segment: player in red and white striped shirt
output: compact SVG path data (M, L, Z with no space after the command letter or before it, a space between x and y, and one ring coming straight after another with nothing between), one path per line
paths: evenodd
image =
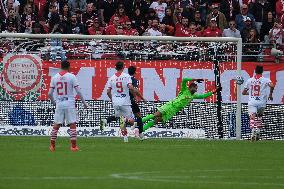
M255 74L252 78L248 79L245 85L245 87L242 93L244 95L249 95L248 108L248 110L250 118L250 127L252 130L251 140L259 140L260 134L260 130L262 123L262 117L266 106L267 100L273 100L273 96L272 96L274 88L274 84L271 81L271 80L262 76L263 71L263 67L261 66L256 66L255 70ZM270 92L268 96L267 92L267 89L270 88Z
M78 151L79 149L76 143L77 139L76 124L77 118L77 114L75 104L75 98L74 89L79 96L83 103L85 108L89 107L88 106L83 97L81 93L78 81L75 75L69 72L70 67L70 63L67 61L61 61L61 67L62 71L53 76L51 80L50 89L48 95L52 103L56 106L54 118L54 125L51 133L50 144L50 151L55 151L55 144L57 136L58 131L61 125L65 123L70 126L70 136L71 148L70 146L71 151Z

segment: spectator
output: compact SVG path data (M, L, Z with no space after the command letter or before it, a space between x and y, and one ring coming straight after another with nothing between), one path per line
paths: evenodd
M108 35L117 35L117 30L118 26L121 26L119 22L120 18L119 20L119 16L118 18L117 16L113 18L113 24L107 26L105 30L105 34Z
M176 25L175 36L178 37L188 37L189 35L189 22L188 18L184 17L183 16L181 23L177 23Z
M117 8L117 1L115 0L104 0L106 1L101 1L103 2L99 5L99 9L101 14L102 23L104 27L105 26L107 22L108 24L110 20L113 15L114 15Z
M150 8L149 8L148 12L145 16L145 19L148 20L152 20L156 18L157 16L157 15L154 9Z
M196 30L196 25L193 23L191 23L189 27L189 37L202 37L202 33L201 32Z
M148 13L148 9L150 5L151 4L149 4L144 0L126 0L124 5L128 5L125 8L126 15L132 20L133 20L132 17L134 12L138 9L140 10L140 13L142 17L145 17L145 13L146 14Z
M38 22L33 22L32 27L32 33L35 34L44 34L45 32L43 26Z
M195 10L198 11L199 11L201 16L201 20L204 22L206 21L207 11L208 1L206 0L199 0L199 6L198 6L199 8Z
M147 25L141 14L141 12L140 8L136 8L134 12L134 16L133 14L131 21L132 19L132 23L138 32L140 36L141 35L144 33L147 26Z
M250 33L251 29L256 29L255 26L252 25L252 22L250 17L246 17L245 19L244 17L245 26L241 32L241 36L243 41L246 41Z
M162 21L165 15L165 10L167 6L167 4L162 2L164 1L162 0L158 0L156 1L155 1L151 4L149 8L150 8L154 9L159 19L159 22L163 22Z
M218 28L216 20L213 18L212 18L208 27L204 30L203 35L205 37L221 37L222 35L222 31Z
M156 18L152 20L152 24L150 29L147 30L147 31L150 35L151 36L162 36L162 34L159 30L159 18Z
M265 42L263 43L269 43L269 39L268 37L270 29L272 29L274 25L274 18L272 12L268 12L267 17L265 18L260 30L260 40L263 41Z
M94 18L93 22L93 26L88 28L88 34L91 35L104 35L104 28L100 26L100 22L98 18Z
M38 17L37 16L33 11L32 4L28 4L26 5L25 6L25 7L23 15L21 17L21 32L24 33L32 33L32 24L36 21L38 21Z
M52 12L57 12L59 15L59 9L60 11L64 4L64 3L59 0L47 0L46 7L44 14L44 17L47 21L51 16L51 12L50 8L52 7L56 9Z
M193 16L194 11L196 10L195 3L195 2L199 2L196 0L181 0L180 2L179 0L177 5L181 10L182 8L182 15L183 17L192 18Z
M275 7L276 7L276 18L281 18L284 14L284 1L282 0L277 0Z
M241 38L241 36L240 31L236 29L236 25L235 20L231 20L229 23L229 28L223 30L222 36L225 37L232 37Z
M173 13L171 8L167 7L166 9L166 13L164 18L163 19L162 23L166 25L174 27L175 25L174 19L173 17Z
M68 29L68 33L71 34L86 34L84 25L78 21L77 16L76 12L75 14L74 12L72 16L71 16L69 28Z
M9 13L9 10L13 9L15 13L15 14L19 14L19 10L20 4L18 0L4 0L4 10L5 18L7 18Z
M228 20L235 20L236 15L240 13L240 9L239 0L222 0L220 4L220 10L225 16L227 21Z
M6 30L2 31L2 33L17 33L17 28L16 30L17 26L14 24L16 23L11 21L7 23L7 25Z
M88 28L92 27L93 25L93 23L94 19L98 19L101 24L101 20L98 9L97 8L94 3L88 3L87 5L86 12L83 13L82 18L82 23L85 23L85 27Z
M53 27L57 24L60 23L60 17L57 10L56 6L54 4L50 4L50 10L49 8L50 18L48 20L48 25L47 23L48 31L50 34L53 30L54 31L55 28ZM57 26L56 30L58 28Z
M41 19L43 18L44 14L45 7L47 6L47 0L33 0L34 2L35 9L39 10L38 11L38 18Z
M219 11L219 5L217 4L213 4L212 6L213 10L207 17L206 25L208 26L211 20L212 19L216 20L218 28L222 30L223 31L227 26L227 21L225 15Z
M200 11L196 10L198 11L195 11L194 17L192 21L194 24L195 22L196 28L196 30L202 32L203 32L204 29L206 24L205 25L205 21L202 20L201 17Z
M243 4L241 8L241 13L237 15L236 14L236 19L235 19L237 27L237 28L241 33L242 31L245 27L245 25L246 25L244 21L245 19L245 18L249 17L251 21L253 26L255 25L254 22L254 16L250 13L248 13L248 6L245 4Z
M11 23L13 23L13 26L15 29L14 28L15 32L21 31L20 30L19 26L20 24L20 20L18 16L15 12L14 9L10 9L8 12L8 16L6 20L5 21L4 27L6 31L7 29L8 31L8 26L9 24L11 28Z
M124 28L125 35L131 35L129 36L134 35L139 35L138 31L134 28L132 28L132 24L131 21L127 21L125 24L125 30Z
M62 21L67 22L68 22L70 17L71 17L71 12L67 3L64 4L62 9L60 9L59 13Z
M250 28L249 33L246 37L244 41L244 43L248 43L244 45L244 52L246 52L246 55L258 55L260 52L260 45L257 43L260 43L260 41L258 37L257 30L255 29L251 29ZM250 57L245 57L246 59L246 61L257 61L257 57L255 56L248 56Z
M129 19L127 15L125 13L125 8L123 4L119 4L115 14L112 16L109 23L110 25L114 23L113 22L114 17L118 17L119 19L119 23L123 25L127 22L129 21Z
M267 16L267 13L272 10L271 5L267 0L257 0L254 2L250 2L249 7L249 11L253 16L254 14L255 21L255 25L258 32L259 34L261 26L264 20Z
M80 10L81 12L85 12L86 10L87 5L86 0L68 0L68 5L70 9L72 16L76 11Z
M274 25L272 29L269 31L269 35L270 43L277 44L278 44L282 45L283 43L284 32L283 27L281 23L280 19L275 19Z
M159 26L159 30L162 34L164 36L172 36L174 33L174 27L169 25L161 24Z

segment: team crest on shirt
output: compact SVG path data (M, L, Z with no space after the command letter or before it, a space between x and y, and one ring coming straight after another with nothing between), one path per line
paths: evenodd
M35 100L40 94L39 89L41 89L43 83L42 72L42 64L41 59L37 55L27 54L20 55L18 54L8 54L3 58L3 62L1 65L0 70L1 76L0 95L0 99L11 100Z

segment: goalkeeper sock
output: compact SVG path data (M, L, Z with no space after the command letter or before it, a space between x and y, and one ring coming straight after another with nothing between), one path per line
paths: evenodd
M54 126L51 132L50 143L52 146L55 146L56 138L57 140L57 135L59 128L56 128Z
M74 129L74 126L72 129L70 126L70 140L72 148L74 148L78 145L76 144L77 142L77 138L76 125Z
M147 115L147 116L142 118L142 122L145 123L146 121L150 121L148 120L154 119L155 116L152 114L151 114Z
M141 117L137 117L137 123L139 131L139 134L143 132L143 125L142 118Z
M143 126L143 131L145 131L151 127L155 125L155 121L150 121Z

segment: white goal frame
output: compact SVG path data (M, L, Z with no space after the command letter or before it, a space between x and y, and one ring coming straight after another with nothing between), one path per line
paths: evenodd
M79 39L102 40L119 40L142 41L148 41L152 40L163 41L178 41L189 42L193 41L198 42L235 42L237 45L237 76L241 77L241 70L242 48L242 38L224 37L183 37L161 36L134 36L112 35L89 35L67 34L38 34L16 33L0 33L0 38L9 38L11 41L11 38L23 38L44 39L48 38L55 39L53 38L74 39ZM236 139L241 139L241 85L237 85L237 99L236 122Z

